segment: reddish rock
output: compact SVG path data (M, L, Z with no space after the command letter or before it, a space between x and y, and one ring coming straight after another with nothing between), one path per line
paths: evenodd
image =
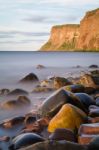
M94 135L82 134L82 135L78 137L78 143L84 145L85 145L89 144L92 140L93 139L99 135Z
M99 134L99 123L93 123L89 124L82 124L79 129L78 133L79 135L86 134L92 135L93 134Z
M50 140L64 140L74 142L76 142L76 137L73 131L68 129L62 128L57 128L49 137Z

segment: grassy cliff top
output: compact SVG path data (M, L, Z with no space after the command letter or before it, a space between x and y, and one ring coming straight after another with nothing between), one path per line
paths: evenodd
M78 24L64 24L62 25L56 25L51 28L56 28L69 27L73 27L77 28L81 26Z
M89 17L95 15L98 10L99 12L99 8L96 9L91 11L89 11L85 14Z

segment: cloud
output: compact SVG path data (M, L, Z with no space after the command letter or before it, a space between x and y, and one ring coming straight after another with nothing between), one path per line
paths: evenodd
M56 14L57 15L52 15L52 16L48 14L49 15L44 16L38 15L33 16L35 15L31 16L28 17L23 19L23 21L34 23L38 23L49 24L54 23L67 22L71 22L72 20L72 22L78 19L78 16L77 16L73 14L69 14L63 15L64 14L60 15Z
M13 31L0 31L0 37L3 38L1 37L5 38L8 37L12 37L16 35L29 36L46 36L50 34L47 32L27 32L19 31L15 31L11 30Z
M35 15L37 16L33 16L23 19L23 21L25 21L37 23L42 22L46 22L46 21L48 17L47 16L43 16L37 15L39 16Z

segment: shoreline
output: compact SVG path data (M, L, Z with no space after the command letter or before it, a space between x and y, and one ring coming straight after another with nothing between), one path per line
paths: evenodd
M41 138L49 139L49 135L52 135L46 130L53 128L48 126L50 126L50 122L55 117L52 117L54 112L52 113L50 117L43 116L39 113L39 109L41 106L45 105L44 107L42 107L41 112L45 110L45 112L49 111L50 107L50 103L46 106L46 102L44 105L44 101L48 101L50 102L51 96L53 101L53 95L58 92L62 90L65 91L64 86L67 86L66 93L68 93L68 92L71 88L66 85L68 85L72 87L71 84L72 84L74 89L81 92L85 93L95 99L95 94L96 96L99 91L99 89L94 89L91 80L87 82L86 82L82 80L80 81L85 82L84 85L79 86L80 78L88 73L90 77L91 75L91 71L94 73L98 74L99 68L97 65L91 65L88 67L74 66L76 67L50 67L46 67L41 65L39 69L35 69L33 73L29 73L23 75L19 78L17 78L17 85L15 81L14 86L9 86L4 88L6 89L0 89L3 95L3 99L1 98L0 106L2 110L1 116L5 115L6 117L0 121L0 138L1 142L0 145L2 148L2 150L6 148L6 150L8 150L8 148L13 142L13 138L23 133L32 134L36 133L36 134L42 136L39 138L43 139ZM66 106L66 107L70 107L70 109L76 109L72 107L76 106L76 108L77 109L80 103L79 104L76 105L75 101L71 106L71 100ZM61 99L59 99L60 95L60 93L58 97L57 95L57 100L61 101L65 107L64 102L64 94L61 95ZM89 84L90 88L87 88L85 84ZM10 142L6 143L6 139L10 139ZM86 109L84 113L85 113L88 118L88 114L86 114ZM75 92L72 91L72 94L75 94ZM2 143L3 141L4 145L2 147ZM21 80L26 82L21 82L20 78ZM36 122L32 121L36 119ZM83 122L79 125L81 125L85 122ZM54 100L56 101L56 97ZM51 105L55 107L57 106ZM36 135L32 135L33 137ZM36 79L37 81L33 80ZM43 141L47 142L46 140ZM26 150L25 147L24 150ZM91 102L90 105L92 104Z

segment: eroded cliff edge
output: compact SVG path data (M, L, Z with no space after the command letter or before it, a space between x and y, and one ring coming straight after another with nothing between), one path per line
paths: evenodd
M76 24L71 24L61 25L53 26L51 30L51 34L49 39L48 42L43 45L40 50L49 51L63 50L63 51L67 50L72 51L80 51L78 50L85 51L99 51L99 7L98 9L91 11L87 12L84 18L81 20L80 25Z

